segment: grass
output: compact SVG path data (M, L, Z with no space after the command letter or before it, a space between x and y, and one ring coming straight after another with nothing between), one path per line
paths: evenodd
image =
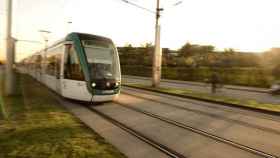
M22 86L21 95L17 95L12 97L4 97L5 106L10 116L6 120L2 119L0 121L0 158L70 158L85 158L89 157L98 158L121 158L126 157L114 147L106 142L102 137L87 127L76 118L59 105L59 103L55 100L47 89L39 84L29 77L25 76L21 76L20 81L20 85Z
M272 83L277 80L277 76L273 76L271 73L271 69L256 68L250 67L242 67L244 68L239 67L225 68L218 67L214 68L208 67L202 67L194 68L182 66L162 66L162 78L167 79L176 80L180 79L181 80L188 81L205 82L205 79L211 79L213 72L218 73L221 80L225 85L236 85L254 87L269 88ZM147 77L151 77L152 68L151 66L135 65L131 64L129 65L121 65L122 74L130 75Z
M5 96L4 89L5 82L5 78L4 75L0 74L1 75L0 80L0 90L1 116L2 119L9 120L13 118L23 110L23 106L17 106L19 105L23 105L23 102L21 90L21 84L17 83L16 82L17 88L16 86L16 91L15 95L11 96ZM16 74L16 78L20 79L19 78L19 74Z
M195 98L200 99L204 99L210 101L214 101L222 103L231 104L238 106L251 108L274 112L280 112L280 105L278 104L272 104L264 103L260 103L254 100L242 100L234 98L227 97L214 95L209 94L205 93L201 93L192 91L188 89L164 88L166 87L164 87L154 88L147 85L141 84L124 84L124 85L135 88L139 88L147 90L151 90L156 92L160 92L169 94L173 94L182 96Z
M5 108L3 98L3 85L4 87L3 81L4 79L2 74L0 72L0 120L3 119L7 119L6 109Z

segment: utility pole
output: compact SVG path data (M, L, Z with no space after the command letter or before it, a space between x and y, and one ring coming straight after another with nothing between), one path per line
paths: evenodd
M163 9L159 7L160 0L157 0L156 13L156 17L155 34L155 40L154 53L153 58L152 81L152 86L155 87L159 87L160 83L161 75L161 71L162 55L162 51L160 45L160 12L164 10Z
M160 46L160 12L163 11L163 8L160 8L160 0L155 0L157 1L156 8L156 12L153 11L147 8L141 6L129 1L130 0L120 0L126 3L154 14L156 15L155 35L155 39L153 59L152 78L152 86L155 87L159 87L161 78L161 74L162 58L162 50ZM172 6L177 6L184 2L181 0L182 1L178 1Z
M68 21L67 24L67 33L68 35L71 31L71 27L72 21Z
M11 34L12 32L12 0L6 0L7 11L6 26L6 76L5 83L6 81L5 88L6 95L15 95L16 93L16 86L15 69L14 65L15 61L15 39L13 39Z
M47 30L39 30L40 33L42 33L42 37L43 37L45 44L44 48L45 52L48 46L48 40L49 42L48 37L48 36L51 32Z

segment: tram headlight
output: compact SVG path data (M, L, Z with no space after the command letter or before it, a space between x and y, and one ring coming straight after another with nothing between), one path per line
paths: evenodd
M121 84L120 83L119 81L115 83L115 87L117 87Z
M95 87L96 85L97 84L93 82L92 85L92 87Z

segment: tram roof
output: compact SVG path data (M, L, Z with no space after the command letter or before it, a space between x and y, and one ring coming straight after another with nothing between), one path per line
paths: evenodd
M55 45L59 45L59 44L64 42L69 41L69 37L71 40L71 35L72 37L75 33L80 39L84 40L88 40L97 39L106 41L110 42L113 41L109 38L102 36L90 34L85 33L74 32L67 34L65 37L57 41L56 41L46 48L42 49L23 59L23 60L31 57L35 55L37 55L51 48L57 46Z

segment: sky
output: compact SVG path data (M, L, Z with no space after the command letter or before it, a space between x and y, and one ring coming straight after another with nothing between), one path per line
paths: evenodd
M232 48L243 51L255 51L259 52L270 49L272 47L280 47L280 27L279 12L280 0L184 0L180 5L172 6L179 0L161 0L161 5L164 9L161 19L161 46L166 48L177 49L187 42L198 44L210 44L216 46L217 49ZM123 2L122 0L22 0L13 0L13 36L20 40L29 40L43 42L43 37L47 37L51 42L58 40L70 32L82 32L105 36L111 38L117 46L122 46L129 43L135 46L148 42L154 42L155 17L152 13L142 10ZM39 43L17 42L17 58L20 59L44 47L44 45ZM0 59L4 57L5 15L6 13L5 0L0 0ZM151 10L155 9L156 0L128 0ZM48 35L37 32L42 29L53 32ZM67 21L72 21L72 24L68 24Z

